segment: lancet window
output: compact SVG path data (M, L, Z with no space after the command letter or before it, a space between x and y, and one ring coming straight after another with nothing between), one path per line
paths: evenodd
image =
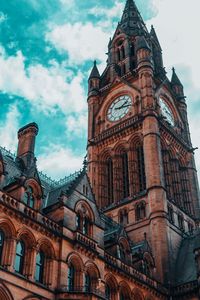
M128 157L127 153L124 153L122 156L122 168L123 184L123 197L125 198L129 196L129 172L128 161Z
M106 169L107 167L107 191L108 205L112 204L113 202L114 195L113 194L113 163L111 158L109 158L107 162Z
M17 273L22 274L23 274L24 263L25 257L25 245L23 241L18 241L17 245L16 246L15 264L15 267L14 268Z
M139 190L140 192L146 189L146 181L145 170L144 157L144 153L143 148L144 147L141 146L137 147L137 153L138 167L139 183Z
M36 263L35 276L35 280L38 282L43 283L44 277L44 271L45 259L45 255L43 251L41 251L37 253L36 258Z
M182 167L178 159L171 157L170 152L166 150L162 150L163 160L164 174L165 182L165 186L168 199L171 200L175 201L177 205L186 211L191 214L192 213L191 202L190 190L189 179L188 171L186 167Z
M0 266L2 263L2 257L4 245L5 235L3 231L1 229L0 231Z

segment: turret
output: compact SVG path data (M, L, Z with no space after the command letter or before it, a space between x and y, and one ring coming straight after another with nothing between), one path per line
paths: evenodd
M96 63L96 61L94 61L94 65L88 80L88 135L89 139L92 139L94 136L95 131L94 116L98 108L99 102L99 96L100 80L100 76Z
M18 130L18 144L17 157L17 161L22 162L24 163L22 164L24 169L27 169L33 165L35 161L35 156L34 152L35 148L35 140L38 133L38 125L35 123L31 123L27 125Z
M157 35L153 26L151 26L150 36L152 45L153 57L155 68L155 75L161 78L162 79L164 78L166 74L163 64L162 49L159 42Z
M98 93L98 92L100 85L100 76L96 63L96 61L94 61L94 65L88 80L88 91L89 95L93 94Z
M172 74L171 85L174 92L177 97L178 95L179 100L183 100L182 101L184 100L184 95L183 86L177 75L175 71L175 68L172 69Z

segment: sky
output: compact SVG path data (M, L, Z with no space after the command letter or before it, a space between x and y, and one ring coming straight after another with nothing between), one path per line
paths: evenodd
M86 153L87 129L87 82L89 73L95 59L98 63L101 73L105 67L108 42L112 36L123 11L125 0L33 0L0 0L0 7L0 144L13 152L17 150L17 130L29 122L36 122L39 126L39 133L37 137L36 152L38 169L55 179L62 178L81 168L83 159ZM148 28L153 24L159 38L163 51L164 62L169 79L171 76L171 67L175 67L178 75L185 87L193 146L200 148L200 82L199 78L200 58L200 40L199 36L200 20L199 16L200 6L200 0L135 0L138 7ZM196 157L197 168L200 172L200 151L196 150Z

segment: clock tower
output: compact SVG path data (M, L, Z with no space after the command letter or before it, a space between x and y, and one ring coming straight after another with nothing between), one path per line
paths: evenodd
M159 280L166 283L173 282L176 261L180 244L185 235L190 234L198 223L200 218L199 201L199 190L192 146L190 136L187 114L187 106L182 85L174 70L170 81L167 76L163 64L161 47L155 31L153 27L148 31L142 18L133 0L127 0L123 14L112 39L109 41L107 66L101 76L95 61L88 83L88 174L97 204L101 210L123 226L134 245L141 243L144 239L148 241L154 261L154 276Z

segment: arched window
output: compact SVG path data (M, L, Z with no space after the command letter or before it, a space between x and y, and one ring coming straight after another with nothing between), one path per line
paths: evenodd
M90 227L90 221L86 216L83 220L83 234L89 235L90 229L89 231Z
M90 292L91 290L91 279L89 274L87 272L85 275L85 290L86 292Z
M4 244L5 236L4 232L1 230L0 231L0 266L2 263L2 257Z
M80 214L81 213L77 213L76 218L76 226L77 230L82 231L82 218Z
M41 252L37 253L36 260L35 278L36 281L42 283L43 283L44 275L44 269L45 259L45 255L43 251L39 251Z
M122 171L123 179L123 197L125 198L129 196L129 176L128 161L128 157L127 153L124 153L122 156L122 167L123 173Z
M122 59L126 58L125 57L125 50L123 45L121 48Z
M126 261L126 257L127 259L126 254L126 250L122 244L120 244L119 249L120 253L118 254L120 254L120 258L122 261Z
M30 186L29 185L26 189L26 190L23 197L23 202L27 205L32 208L34 208L35 201L34 197L34 193L32 187Z
M73 264L70 264L68 271L68 290L70 291L74 291L75 285L75 268Z
M107 162L107 188L108 194L107 192L108 200L108 205L112 204L113 202L113 163L111 158L109 158Z
M117 58L119 62L121 60L120 53L120 49L118 47L117 52Z
M137 155L138 167L139 183L139 190L140 192L145 190L146 188L146 179L145 170L144 157L144 153L143 148L144 147L140 146L138 147L137 148Z
M135 210L136 217L136 221L138 221L144 219L146 217L146 213L145 204L144 202L140 203L136 206L136 212Z
M25 245L23 241L18 241L17 245L16 246L15 264L14 268L17 273L22 274L23 274L24 261L25 257Z

